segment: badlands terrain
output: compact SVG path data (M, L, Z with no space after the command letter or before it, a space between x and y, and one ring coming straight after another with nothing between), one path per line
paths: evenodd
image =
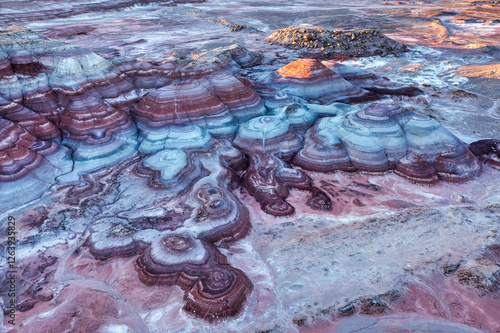
M500 4L496 1L258 1L8 0L0 3L0 219L2 332L500 332Z

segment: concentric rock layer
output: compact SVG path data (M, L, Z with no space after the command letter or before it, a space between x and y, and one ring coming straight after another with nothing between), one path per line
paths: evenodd
M326 214L339 212L338 192L318 174L309 172L359 171L382 174L391 171L413 182L431 185L441 180L462 183L480 175L483 163L500 168L499 140L487 139L466 145L433 119L388 103L362 104L383 95L406 95L405 100L422 92L418 89L398 84L364 71L338 64L311 59L300 59L276 70L274 61L235 45L199 55L196 61L180 59L151 62L123 58L108 59L82 48L51 40L27 29L17 27L0 30L0 166L1 214L17 206L44 205L36 223L28 225L30 234L21 241L26 245L38 229L72 232L68 242L54 245L54 252L77 241L77 231L65 229L67 224L89 233L84 244L73 247L67 262L90 253L95 259L114 266L120 257L132 257L140 286L177 286L184 292L181 301L185 312L213 323L239 315L249 299L251 304L261 302L262 294L251 296L259 275L253 271L249 278L242 270L247 266L233 249L248 246L245 242L234 244L247 236L251 228L252 205L244 202L247 194L253 196L264 212L274 216L287 216L312 210ZM349 35L304 29L301 33L341 40ZM354 43L363 35L370 35L386 43L387 39L374 32L350 35ZM93 265L72 266L76 273ZM52 210L54 214L46 219L44 211ZM351 200L357 206L365 205L359 200ZM102 282L100 272L91 271ZM232 253L229 263L225 253Z
M313 195L306 203L314 209L327 211L331 209L330 200L326 194L313 186L308 176L298 170L291 168L286 161L291 159L302 146L302 141L287 121L275 116L264 116L255 118L242 125L233 143L250 156L250 163L243 175L243 184L250 194L260 203L262 208L266 213L276 216L285 216L293 214L295 210L286 200L290 188L297 188L308 191Z
M390 104L374 104L369 107L344 117L322 118L306 133L304 147L294 158L294 163L306 169L325 172L338 170L347 171L385 172L394 169L396 173L414 182L430 184L436 183L438 178L454 182L463 182L474 178L482 172L481 164L465 145L434 120Z
M333 102L357 102L370 100L375 98L375 95L353 85L315 59L300 59L276 70L275 78L271 80L273 86L280 89L289 94L306 99L320 102L326 104Z

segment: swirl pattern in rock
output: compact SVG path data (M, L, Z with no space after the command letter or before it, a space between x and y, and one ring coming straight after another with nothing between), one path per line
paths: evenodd
M198 179L203 175L203 171L198 159L190 155L181 149L165 149L145 158L140 164L137 164L135 171L137 175L149 178L148 185L156 189L167 189L169 192L164 196L172 198L181 194L188 190L193 184Z
M144 252L136 261L140 281L148 285L177 285L186 292L184 310L210 321L218 320L239 314L253 286L243 272L230 266L224 256L211 243L220 240L233 241L246 235L250 227L247 210L228 192L205 181L192 193L203 203L193 214L192 218L185 221L182 227L164 231L161 222L149 224L151 228L145 228L137 218L134 223L122 218L105 218L100 220L92 227L91 234L86 243L94 256L102 260L117 256L128 256Z
M226 258L213 246L205 241L196 238L186 232L168 233L154 241L145 253L139 257L136 263L139 271L139 278L147 285L172 285L176 284L186 291L184 310L210 321L235 315L240 312L248 294L252 291L253 287L247 277L239 270L228 265Z
M327 195L313 186L308 176L298 170L291 168L285 161L290 160L293 156L302 146L302 140L295 132L288 121L275 116L265 116L255 118L242 125L233 143L251 157L249 166L243 174L243 185L252 196L260 203L262 208L266 213L276 216L285 216L293 214L295 210L286 200L289 194L289 188L296 188L309 191L313 196L307 200L307 204L315 209L327 211L331 209L331 203Z
M139 249L144 250L148 242L141 242L141 236L140 229L136 227L123 218L102 218L95 222L91 229L91 235L87 241L91 253L97 258L103 260L113 257L120 256L128 256L136 254ZM157 232L154 230L147 230L147 238L142 237L144 240L152 236L156 236ZM146 233L144 230L142 234Z
M184 224L187 228L195 228L201 237L211 242L216 242L222 240L229 242L237 240L245 236L248 232L250 228L250 223L248 210L237 200L233 194L214 183L210 182L202 183L200 181L200 185L194 187L193 195L196 194L196 200L200 204L193 214L194 218L186 221Z
M168 203L169 209L158 209L158 204L153 204L152 208L132 211L128 208L118 216L99 218L91 228L91 233L85 244L96 258L103 260L114 257L140 255L135 262L140 280L147 285L178 285L184 292L184 311L210 321L217 321L240 313L253 286L247 276L241 271L229 265L226 258L216 249L215 242L229 243L245 237L250 229L249 211L231 191L239 186L239 179L235 171L247 167L243 155L225 140L211 140L209 145L198 145L196 140L190 142L174 136L170 138L170 147L142 159L134 168L136 176L149 178L147 191L158 192L160 201ZM137 183L137 179L131 179L131 183ZM124 192L122 198L128 195Z

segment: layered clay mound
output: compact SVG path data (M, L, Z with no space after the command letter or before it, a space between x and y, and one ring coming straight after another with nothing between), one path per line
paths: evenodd
M73 165L69 155L68 150L54 142L48 142L40 141L21 127L8 120L0 118L0 187L3 193L5 194L0 202L2 209L22 204L37 198L47 190L57 176L70 171Z
M220 72L207 76L188 80L187 82L171 85L152 91L141 100L131 112L138 124L143 140L150 140L150 138L164 133L166 128L172 125L195 125L202 128L213 136L219 138L232 138L238 127L238 122L247 120L265 112L264 102L250 86L243 81L226 72Z
M22 105L5 99L0 96L0 116L13 122L27 131L39 140L46 141L52 141L61 142L61 132L57 126L49 120L41 115L27 108Z
M272 109L269 113L269 115L277 116L286 121L287 121L296 133L302 135L313 125L317 117L317 114L306 107L297 103L291 103L286 106L276 107Z
M440 179L453 182L463 182L479 176L483 166L464 144L434 120L390 104L374 104L365 109L343 117L322 118L306 133L304 147L294 158L294 163L306 169L325 172L338 170L347 171L384 172L395 169L396 173L412 181L427 184L434 184Z
M209 148L213 143L213 137L205 130L199 126L184 124L173 124L163 129L151 130L146 127L142 127L140 123L138 126L141 133L139 140L141 143L139 147L140 152L151 153L173 148Z
M251 293L253 286L247 277L239 270L228 265L226 258L212 245L185 232L169 233L153 242L150 247L136 262L139 273L139 277L146 285L177 285L186 292L184 297L185 303L183 309L197 316L209 321L219 320L236 315L241 311L247 297Z
M342 64L337 61L322 61L323 64L354 85L366 90L368 90L383 95L393 95L416 96L422 94L421 90L415 87L393 82L389 80L362 69Z
M191 210L188 218L179 215L148 217L140 217L129 219L116 217L99 219L91 228L91 233L85 244L96 258L103 260L114 257L140 255L135 262L139 278L145 285L166 286L178 285L185 293L183 310L208 321L219 321L239 314L254 286L243 272L229 265L227 260L211 242L232 242L246 236L250 228L249 213L234 195L220 185L231 187L231 178L220 166L212 165L213 174L202 178L194 186L192 183L186 186L190 192L186 197L177 192L176 197L183 197L196 208ZM217 145L214 153L224 155L224 145ZM197 160L200 156L192 155L192 159ZM157 159L155 155L148 158ZM147 162L154 164L159 161Z
M12 39L7 39L2 41L10 49L18 49L19 52L0 53L0 92L3 98L21 105L28 109L37 113L48 121L56 125L59 121L60 110L59 109L57 96L50 86L48 78L45 73L40 73L32 75L19 75L14 72L14 65L20 52L25 55L29 52L18 46L12 46ZM9 110L9 113L14 112L22 112L22 114L27 116L27 110ZM33 64L36 68L41 69L40 63ZM50 134L46 138L54 138ZM34 118L34 115L30 115L29 118ZM26 69L25 73L30 71Z
M181 81L184 77L188 78L198 74L203 68L196 70L190 69L180 70L178 64L168 61L160 63L155 63L133 59L119 58L114 58L110 60L110 71L122 79L120 86L124 88L129 86L129 89L144 89L144 92L138 91L135 95L135 90L120 96L126 100L124 102L128 102L129 108L136 104L142 95L150 89L160 88L166 85ZM115 98L116 102L121 102L119 98Z
M243 124L240 128L236 137L233 142L236 146L244 151L256 152L275 155L283 159L289 159L302 145L301 139L296 134L290 127L290 125L287 121L283 121L279 118L274 116L261 116L253 119Z
M59 125L64 135L64 138L68 145L75 144L86 140L98 144L103 143L111 139L114 134L123 131L127 131L133 124L129 116L124 112L114 108L108 104L102 99L95 97L83 92L84 93L75 94L68 98L67 103L60 103L63 109L61 115Z
M81 99L80 95L85 94L105 101L112 106L127 111L131 104L137 103L138 97L134 89L143 89L160 87L173 81L167 74L172 72L173 68L169 63L156 66L150 63L125 60L110 61L86 49L51 40L26 28L12 27L0 31L0 82L0 91L4 98L21 104L58 124L58 116L62 111L74 98ZM149 76L148 82L143 82L138 78L141 74Z
M112 71L110 62L88 50L50 40L27 29L15 27L1 31L0 44L5 52L1 62L2 66L0 91L3 97L1 101L1 114L4 118L12 120L40 140L61 142L74 151L73 158L81 163L77 165L78 173L95 170L115 163L134 154L137 145L135 141L136 129L127 113L109 104L119 99L118 106L129 99L134 88L127 79Z
M193 56L193 60L194 59L201 62L215 62L220 64L224 68L232 66L233 67L250 68L261 64L263 59L263 55L252 52L245 48L237 44L234 44L227 47L220 47L210 51L206 52Z
M289 105L294 104L294 98L281 90L270 87L261 83L258 83L255 85L255 89L263 100L265 101L265 105L267 109L271 110L279 108L287 107Z
M231 137L237 129L237 124L234 118L229 112L228 108L221 101L210 89L210 82L205 78L200 79L194 79L184 83L168 86L152 91L137 104L132 113L141 130L141 135L145 136L156 131L162 131L167 127L173 124L185 124L196 125L202 127L211 134L220 137Z
M122 159L130 156L134 154L137 144L135 140L137 131L128 114L112 107L99 98L94 97L84 93L72 95L67 104L62 102L63 110L61 116L59 126L63 134L63 143L74 151L74 160L80 162L91 161L96 163L96 168L100 168L103 165L111 165Z
M248 81L237 77L227 72L218 72L209 77L211 88L216 96L228 107L229 111L238 122L244 122L255 117L264 115L267 112L263 101L253 88L253 85Z
M324 104L328 104L334 102L343 102L347 103L367 101L371 99L375 99L376 95L353 85L315 59L299 59L277 70L274 77L271 80L271 85L287 93L307 100Z
M326 194L314 187L308 176L298 170L291 168L287 162L302 146L302 141L287 121L275 116L265 116L255 118L241 126L233 143L250 157L250 164L242 176L243 185L252 196L260 203L262 208L266 213L276 216L285 216L293 214L295 210L286 200L290 188L296 188L310 192L311 196L307 201L307 205L317 210L327 211L331 209L330 200Z
M376 56L375 55L385 56L391 54L398 55L403 52L407 51L407 47L387 37L377 30L358 30L354 31L332 30L328 30L322 27L299 26L275 30L266 40L272 43L277 43L289 48L300 49L306 52L321 55L341 55L349 57Z

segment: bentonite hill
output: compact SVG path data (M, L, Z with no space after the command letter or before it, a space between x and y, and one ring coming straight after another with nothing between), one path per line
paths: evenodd
M2 332L277 332L500 332L500 4L496 1L301 1L252 1L19 0L0 2L0 269Z

